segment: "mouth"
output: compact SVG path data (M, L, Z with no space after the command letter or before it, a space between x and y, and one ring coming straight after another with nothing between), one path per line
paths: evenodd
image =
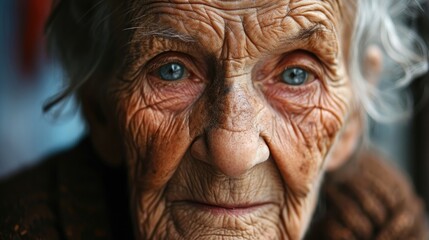
M176 201L175 204L185 205L200 211L209 213L215 215L230 215L237 216L249 214L262 209L269 206L274 203L268 202L242 203L239 204L235 203L232 204L228 203L220 203L222 204L214 203L209 203L200 201L188 200L182 201Z

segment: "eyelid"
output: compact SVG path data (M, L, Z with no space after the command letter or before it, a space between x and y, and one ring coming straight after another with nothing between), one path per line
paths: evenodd
M172 63L174 62L182 64L185 68L185 76L187 76L182 79L189 79L196 82L206 82L208 78L207 77L208 73L207 64L204 62L200 61L192 56L181 52L170 51L161 53L154 57L150 60L143 66L142 71L145 75L148 74L153 77L157 77L155 73L160 67L168 63Z
M284 55L281 60L278 64L278 68L281 74L284 70L296 67L301 68L307 71L308 73L313 75L315 79L319 79L323 77L323 69L318 58L312 54L306 51L298 50Z
M169 63L178 63L182 64L185 68L185 72L189 72L190 68L190 61L187 56L177 56L177 53L163 53L156 56L150 60L143 66L143 70L144 70L148 73L152 73L156 71L162 66Z
M315 79L319 79L318 75L314 69L315 68L311 68L305 65L291 65L284 68L283 71L280 72L279 77L280 77L282 73L286 70L294 68L298 68L302 69L307 72L308 76L308 80L305 82L308 83L315 80Z

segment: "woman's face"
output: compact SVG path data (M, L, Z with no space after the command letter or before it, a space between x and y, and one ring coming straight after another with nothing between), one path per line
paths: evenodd
M327 156L347 122L351 107L351 90L345 67L343 9L338 0L303 0L277 1L267 0L217 1L177 0L167 1L135 1L133 9L139 9L132 22L133 35L128 47L130 64L108 83L101 105L109 122L106 130L118 135L122 155L128 166L132 210L137 236L142 239L298 239L303 236L314 209L321 178L332 160Z

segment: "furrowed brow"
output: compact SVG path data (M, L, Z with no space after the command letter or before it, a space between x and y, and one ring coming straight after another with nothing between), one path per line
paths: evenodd
M303 29L296 35L288 39L290 41L303 41L307 40L320 33L325 31L321 25L319 24L317 24L309 28Z
M172 28L159 26L160 25L151 24L147 26L134 27L126 29L127 30L136 30L137 34L136 35L140 38L148 38L155 37L167 39L178 40L184 42L195 42L195 40L192 36L180 33L179 33Z

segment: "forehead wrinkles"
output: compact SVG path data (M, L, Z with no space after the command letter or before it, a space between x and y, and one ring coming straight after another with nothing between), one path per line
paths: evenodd
M169 2L159 1L147 1L139 6L140 11L136 15L134 22L138 25L142 26L143 29L149 25L161 28L165 27L172 29L182 34L191 36L204 47L207 52L214 53L218 58L231 59L242 59L249 55L245 49L253 52L257 50L255 43L258 39L251 39L261 34L261 22L267 25L274 25L263 19L266 14L275 11L279 16L279 10L283 11L280 17L282 18L287 14L286 10L288 1L281 1L281 5L273 1L190 1L177 0ZM234 49L235 56L231 56L229 49ZM275 14L267 14L272 16Z
M221 59L228 60L242 61L247 58L255 58L263 51L268 52L276 49L275 45L284 43L281 38L297 35L304 28L310 28L316 25L321 25L326 29L334 30L334 24L338 21L340 9L337 0L323 1L318 0L268 1L197 1L172 0L168 1L148 1L138 3L134 2L136 9L140 9L134 16L135 26L148 26L148 20L154 25L173 29L179 33L190 36L196 40L205 51Z
M317 22L324 26L328 29L332 29L332 25L338 22L337 16L336 16L335 12L341 13L340 9L339 9L337 4L332 1L294 1L289 5L290 11L289 15L303 27L306 25L299 21L299 18L309 22Z
M139 9L139 6L147 5L153 3L164 3L171 4L176 6L185 5L195 5L206 6L226 11L245 11L249 9L258 8L262 8L271 6L278 3L288 4L291 0L230 0L145 0L141 1L137 0L132 0L133 7L138 7L135 9Z

